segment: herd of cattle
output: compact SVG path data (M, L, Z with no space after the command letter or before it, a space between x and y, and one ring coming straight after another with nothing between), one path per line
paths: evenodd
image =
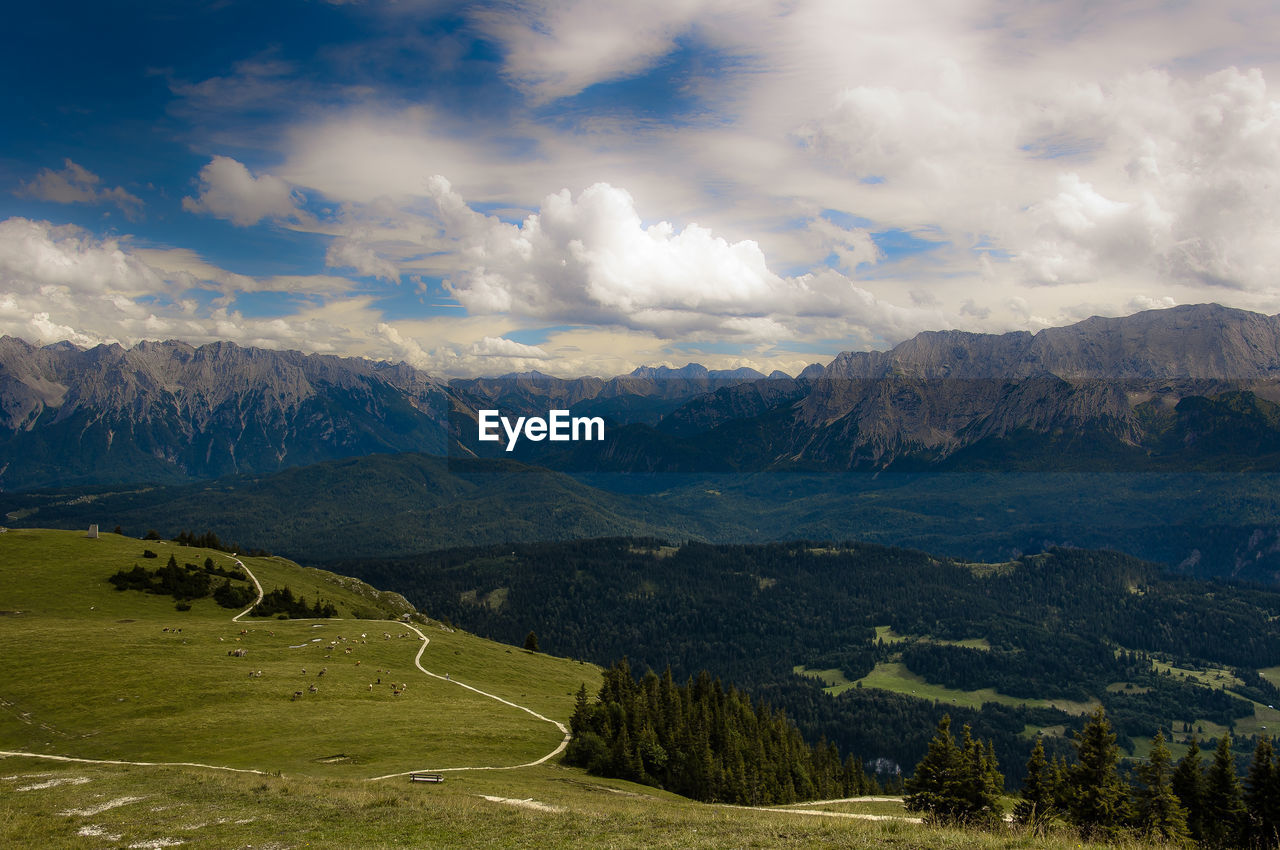
M299 648L312 644L319 644L325 651L324 660L332 660L334 651L341 647L343 655L351 655L356 645L368 644L368 633L362 633L359 638L349 640L341 635L325 644L322 638L315 638L307 644L302 644L293 648ZM295 701L302 698L307 694L318 695L319 687L313 682L304 690L292 691L291 700ZM408 688L407 683L390 682L387 686L393 696L398 697ZM373 693L375 688L383 685L381 674L389 674L390 670L379 669L375 681L368 684L368 692ZM248 656L248 648L236 647L227 651L227 657L243 658ZM400 633L394 636L388 632L383 632L381 636L384 640L413 638L413 633ZM248 673L248 678L263 678L263 670L253 670ZM233 641L238 642L250 633L248 629L242 629ZM316 679L324 677L328 671L328 667L324 665L315 675ZM305 667L301 669L301 676L309 676ZM353 664L357 667L361 666L362 661L358 659ZM268 636L274 637L274 632L267 632ZM164 631L175 631L170 628Z

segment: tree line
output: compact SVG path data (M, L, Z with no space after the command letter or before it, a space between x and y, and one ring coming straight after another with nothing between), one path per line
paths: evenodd
M625 657L606 671L598 694L591 700L584 684L579 691L571 721L572 737L564 759L567 764L586 768L589 772L652 785L702 801L750 805L774 804L879 792L880 787L865 771L856 757L842 759L836 746L824 740L809 746L784 713L758 701L754 706L745 694L702 671L682 685L676 683L668 667L660 677L651 670L637 681Z
M1275 848L1280 845L1280 759L1269 737L1259 738L1243 784L1238 777L1229 734L1222 735L1207 766L1194 737L1185 756L1174 764L1162 731L1151 740L1149 756L1126 774L1120 771L1120 749L1104 709L1098 707L1075 737L1074 759L1046 755L1043 738L1037 736L1025 768L1025 778L1011 820L1037 834L1064 829L1075 830L1085 839L1116 840L1128 835L1178 846ZM950 716L943 716L926 753L904 784L906 806L934 823L999 828L1004 824L1000 798L1004 783L990 742L978 743L966 724L960 743L952 733Z

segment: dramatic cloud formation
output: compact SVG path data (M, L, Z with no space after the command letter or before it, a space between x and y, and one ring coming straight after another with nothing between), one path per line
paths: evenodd
M586 0L562 2L535 1L519 7L481 7L473 12L473 20L506 48L504 73L539 103L577 94L595 83L629 77L646 70L676 48L676 40L700 18L712 12L729 12L731 4L698 0L653 0L644 4L603 4Z
M445 283L460 303L472 313L507 313L562 322L615 325L650 331L663 338L705 332L757 342L775 342L796 334L807 320L832 320L854 313L866 324L884 325L893 311L834 271L784 278L771 271L758 245L751 241L730 243L693 223L678 231L665 220L645 228L628 192L605 184L590 185L575 201L567 189L544 199L539 211L517 226L474 212L441 176L430 185L445 231L454 241L463 267Z
M1280 8L1251 0L1077 5L975 0L866 5L834 0L656 0L643 6L542 0L455 4L418 1L306 4L286 20L236 7L197 17L169 16L112 55L138 56L133 65L92 56L45 85L59 97L16 102L0 247L5 329L46 339L229 338L395 358L450 375L519 370L612 373L649 361L790 370L848 348L885 347L923 329L1033 330L1086 317L1204 300L1279 313L1280 101L1272 90L1280 73ZM24 70L45 46L17 44L7 69L17 91L35 86ZM117 76L81 96L91 66ZM80 161L126 185L109 188Z

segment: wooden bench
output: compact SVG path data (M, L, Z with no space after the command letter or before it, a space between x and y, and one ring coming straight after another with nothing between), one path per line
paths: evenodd
M437 773L421 773L415 772L409 774L411 782L425 782L440 783L444 781L444 775Z

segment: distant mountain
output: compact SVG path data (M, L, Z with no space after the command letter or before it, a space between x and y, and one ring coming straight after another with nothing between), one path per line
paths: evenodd
M543 415L555 407L607 418L612 427L636 422L655 423L688 400L716 389L765 379L755 370L713 371L694 363L679 369L643 367L628 375L605 380L593 377L562 379L537 372L446 382L404 364L241 347L227 341L196 347L180 342L143 342L130 349L108 344L84 351L66 342L39 348L17 338L0 337L0 491L80 483L175 482L243 473L258 474L335 459L380 453L421 452L434 455L511 457L500 446L476 441L476 409L496 408L513 417Z
M455 379L448 384L458 397L475 408L494 407L512 415L545 415L550 406L558 406L580 415L603 416L620 425L639 423L653 426L688 400L720 388L745 384L765 379L764 374L752 369L710 370L699 364L691 363L679 369L641 366L626 375L604 380L593 377L562 379L536 372L509 374L497 378Z
M936 461L979 443L1025 433L1042 435L1091 434L1117 446L1143 446L1153 411L1174 409L1183 398L1212 396L1244 389L1273 399L1280 395L1280 319L1209 304L1150 311L1115 319L1095 317L1068 327L997 335L956 332L924 332L889 351L841 354L827 367L797 410L798 434L786 448L803 458L846 466L885 466L912 454Z
M1067 327L996 335L949 331L922 333L885 352L843 352L825 367L809 366L796 378L746 369L715 371L699 365L642 367L617 378L558 378L537 372L445 382L402 364L246 348L223 342L196 348L177 341L79 350L66 344L38 348L13 338L0 338L0 488L13 490L80 482L178 481L241 473L259 474L337 458L392 452L513 459L571 472L652 473L970 469L1159 470L1194 465L1231 469L1280 469L1280 319L1214 305L1196 305L1112 318L1092 318ZM523 440L509 453L504 442L479 442L475 412L493 408L512 418L561 409L607 421L605 441L571 444Z
M84 351L63 344L40 348L6 336L0 342L0 485L7 489L81 482L171 481L268 470L378 452L423 451L443 455L448 449L450 415L456 403L445 387L426 374L408 367L359 359L245 348L226 342L194 347L180 342L142 343L130 349L108 344Z

